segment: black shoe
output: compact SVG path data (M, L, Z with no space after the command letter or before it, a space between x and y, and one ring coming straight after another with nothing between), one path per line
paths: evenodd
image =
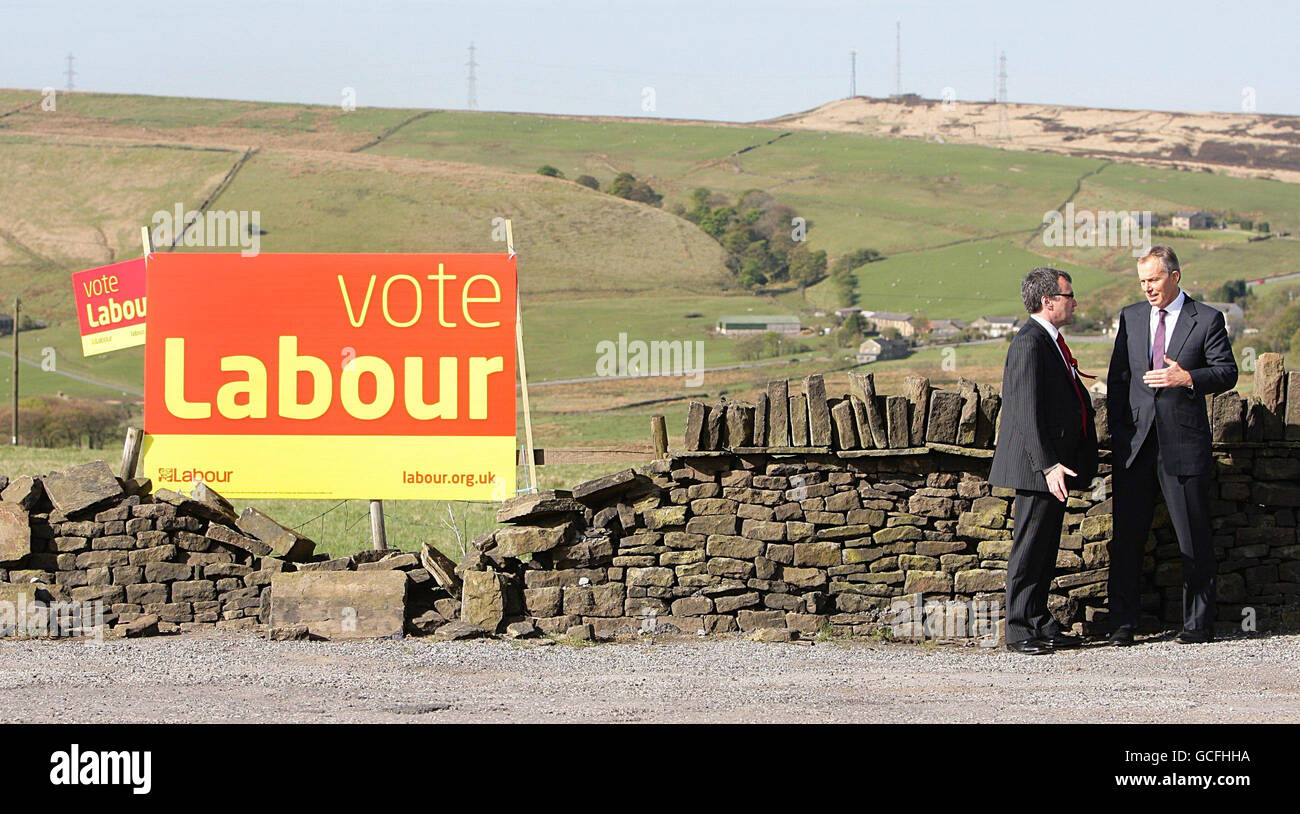
M1182 644L1198 644L1213 642L1213 635L1209 630L1203 629L1183 629L1175 638L1175 642Z
M1031 655L1050 654L1053 650L1051 646L1043 640L1037 639L1028 639L1023 641L1009 642L1005 645L1008 651Z
M1119 627L1110 634L1108 638L1108 643L1113 646L1131 646L1135 644L1133 629L1128 627Z
M1059 633L1052 634L1054 635L1042 637L1041 640L1053 650L1057 650L1075 648L1081 646L1083 642L1082 638L1073 634Z

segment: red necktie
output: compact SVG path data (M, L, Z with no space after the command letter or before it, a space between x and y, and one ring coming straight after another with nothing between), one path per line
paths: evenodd
M1071 381L1079 401L1081 410L1081 427L1086 433L1087 425L1087 409L1083 392L1078 379L1075 374L1077 370L1077 362L1071 354L1062 334L1058 332L1057 337L1057 343L1066 362Z

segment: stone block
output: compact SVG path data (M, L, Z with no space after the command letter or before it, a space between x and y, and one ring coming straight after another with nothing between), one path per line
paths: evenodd
M865 425L857 427L860 445L867 449L873 448L882 449L890 446L886 415L877 398L873 374L850 371L848 375L851 401L855 409L855 422L861 418L857 409L857 403L861 404L862 412L865 416Z
M973 446L976 440L979 411L979 394L977 385L972 381L963 377L958 381L958 394L963 402L959 415L955 443L964 446Z
M708 410L707 406L701 402L691 401L688 406L687 417L684 438L684 449L688 451L696 451L705 449L707 416Z
M824 588L827 584L827 576L825 570L815 567L803 567L784 566L779 569L780 580L798 589Z
M263 513L249 506L240 516L237 525L239 530L268 544L277 556L288 561L303 562L309 561L316 545L313 541L282 525Z
M569 513L583 514L585 506L574 499L571 492L563 490L545 490L526 494L505 501L498 510L496 517L498 523L524 523L539 518Z
M0 565L14 565L33 552L29 513L18 503L5 501L0 503Z
M649 587L671 587L674 583L675 576L672 568L658 567L633 567L627 569L625 580L628 586Z
M809 446L807 398L804 394L794 394L789 397L789 412L791 435L791 443L795 446Z
M841 564L841 544L833 541L817 541L819 542L795 543L794 548L794 566L799 567L829 567Z
M42 477L42 484L54 508L68 516L97 509L124 496L121 485L103 460L77 465Z
M929 378L910 376L904 379L903 395L911 402L909 409L911 416L909 438L910 446L924 446L931 388Z
M318 571L310 572L278 573L272 577L270 593L270 624L276 628L305 623L312 635L330 639L348 639L389 637L400 638L404 632L407 581L404 574L394 571L359 572L347 571Z
M707 538L706 554L710 557L719 557L748 560L763 555L766 549L766 544L759 540L730 535L712 535Z
M125 593L127 602L140 605L158 603L166 603L168 599L168 588L166 584L160 583L142 583L126 586Z
M578 524L567 516L562 515L535 520L530 525L508 526L497 530L495 534L496 553L503 557L520 557L526 554L548 551L571 540Z
M767 387L769 410L767 423L768 439L768 446L782 447L789 446L791 442L789 412L789 405L788 382L784 379L769 381Z
M767 628L786 628L786 614L778 610L755 610L745 609L737 612L736 617L737 624L741 631L749 632Z
M926 442L955 444L962 414L963 399L959 393L935 389L930 395L930 411L927 421Z
M1002 570L971 569L955 572L955 589L957 593L973 594L983 592L1001 591L1005 589L1005 582L1006 572Z
M622 583L608 583L603 585L567 587L563 589L563 613L567 615L576 615L596 617L619 617L624 613L625 587Z
M671 612L673 616L702 616L714 612L714 600L701 596L690 596L676 600L672 603Z
M844 450L859 449L860 445L855 423L855 416L851 400L845 399L835 403L831 410L832 425L834 429L832 443L834 448Z
M828 406L824 380L821 374L813 374L804 378L803 382L808 413L807 422L809 438L809 443L814 446L830 446L832 441L831 414Z
M786 538L786 525L780 522L747 519L742 522L741 536L767 542L783 542Z
M41 479L25 476L20 476L8 482L0 493L0 500L10 503L15 503L23 509L29 511L33 509L45 494Z
M1214 395L1211 406L1211 418L1212 440L1219 443L1232 443L1241 442L1244 438L1244 403L1240 394L1234 390Z
M626 469L612 474L581 483L573 488L572 493L574 498L585 504L593 507L625 492L640 484L648 482L632 469Z
M692 517L686 522L686 534L721 535L735 535L737 530L737 518L733 515L708 515Z
M255 557L264 557L272 555L274 552L270 545L259 539L239 533L232 529L218 523L210 523L206 531L206 537L219 543L239 549Z
M941 593L948 594L953 591L953 576L942 571L908 571L905 577L904 592L908 594L920 593L925 594Z

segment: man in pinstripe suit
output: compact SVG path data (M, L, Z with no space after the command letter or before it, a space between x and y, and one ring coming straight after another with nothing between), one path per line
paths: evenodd
M1008 650L1034 655L1079 645L1081 638L1063 632L1048 610L1047 597L1056 562L1068 489L1089 483L1096 472L1097 444L1092 403L1060 329L1073 322L1075 303L1069 274L1051 268L1035 268L1022 282L1022 299L1030 317L1010 344L1004 371L1000 428L989 477L990 484L1015 489L1013 545L1006 576L1006 645Z

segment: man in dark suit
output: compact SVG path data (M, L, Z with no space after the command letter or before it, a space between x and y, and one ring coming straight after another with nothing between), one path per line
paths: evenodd
M1092 404L1060 329L1073 322L1075 303L1069 274L1052 268L1035 268L1022 282L1022 298L1030 317L1010 344L1004 371L1000 428L989 477L990 484L1015 489L1013 545L1006 575L1006 645L1009 650L1036 655L1080 644L1080 638L1064 632L1047 608L1048 591L1054 573L1068 489L1090 482L1096 471L1097 446Z
M1158 490L1164 496L1179 544L1183 565L1183 629L1176 640L1184 644L1213 640L1216 563L1212 546L1209 506L1213 463L1205 397L1233 389L1239 376L1222 313L1188 297L1180 288L1181 267L1172 248L1157 245L1138 261L1138 278L1147 300L1122 309L1108 376L1108 412L1114 451L1113 491L1114 530L1110 546L1109 603L1114 630L1111 643L1130 646L1140 618L1140 574Z

